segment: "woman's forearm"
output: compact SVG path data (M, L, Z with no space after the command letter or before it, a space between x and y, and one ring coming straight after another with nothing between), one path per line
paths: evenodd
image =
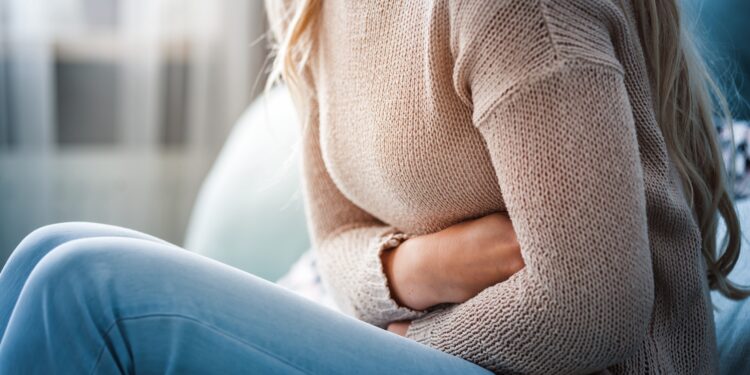
M461 223L438 232L409 239L393 250L384 253L382 259L392 296L402 305L419 311L441 303L462 303L488 287L503 281L522 268L524 264L512 225L506 215L497 213L482 218Z

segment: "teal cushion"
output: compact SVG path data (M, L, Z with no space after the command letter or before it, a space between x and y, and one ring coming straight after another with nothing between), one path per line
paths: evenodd
M273 281L279 278L309 246L299 182L298 149L299 128L292 103L285 89L277 87L266 96L259 97L239 119L204 183L201 189L192 213L184 244L186 248Z

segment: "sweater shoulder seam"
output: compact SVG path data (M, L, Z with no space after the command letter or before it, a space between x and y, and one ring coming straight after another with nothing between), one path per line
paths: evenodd
M554 53L554 60L558 60L562 58L559 48L553 36L552 30L550 29L549 22L548 14L546 4L544 0L539 0L539 9L545 29L548 41Z
M476 120L475 125L478 129L482 127L493 112L504 103L511 100L517 93L521 92L524 88L549 78L564 71L587 67L591 67L608 71L624 77L624 71L622 67L618 65L580 57L574 58L552 60L552 63L546 65L539 73L521 81L515 83L492 103Z

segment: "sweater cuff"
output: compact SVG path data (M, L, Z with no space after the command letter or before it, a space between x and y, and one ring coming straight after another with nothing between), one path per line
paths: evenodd
M434 339L437 330L451 314L452 307L453 306L433 311L416 320L412 321L407 330L405 337L425 345L433 347L437 344Z
M391 232L377 237L374 250L367 252L364 268L364 281L362 291L367 294L371 305L373 315L384 318L377 325L383 328L389 323L394 321L415 319L425 314L427 311L419 311L400 305L392 298L387 277L384 271L381 256L382 252L398 247L403 242L409 238L407 234L396 232Z

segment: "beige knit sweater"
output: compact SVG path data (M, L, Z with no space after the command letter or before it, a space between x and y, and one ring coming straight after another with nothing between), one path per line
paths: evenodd
M376 1L324 0L317 49L310 64L317 98L311 101L304 138L304 188L311 230L324 278L341 305L360 319L382 327L394 320L413 319L407 337L501 373L706 374L716 372L716 345L699 229L685 200L654 115L652 93L630 0L598 0ZM382 250L396 245L406 235L421 235L497 211L507 211L516 230L526 267L508 280L487 289L463 304L445 307L426 313L398 306L391 297L378 255Z

